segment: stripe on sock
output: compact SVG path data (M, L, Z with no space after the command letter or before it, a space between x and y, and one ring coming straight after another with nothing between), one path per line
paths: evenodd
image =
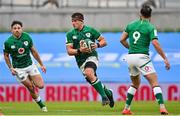
M34 99L36 102L39 102L41 99L39 95L38 98Z
M137 89L131 86L130 87L127 92L132 95L134 95L135 94Z
M99 82L99 79L97 79L93 82L92 83L91 85L93 85Z
M153 90L155 95L159 93L162 93L162 91L160 87L158 86L159 87L154 87Z

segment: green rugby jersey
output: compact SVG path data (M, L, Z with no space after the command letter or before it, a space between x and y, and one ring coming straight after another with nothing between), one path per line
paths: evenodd
M141 20L137 20L132 22L128 24L125 30L128 34L130 47L129 48L129 54L138 54L136 53L144 54L148 54L149 56L149 47L150 43L153 39L157 39L157 31L154 25L153 25L148 21L150 20L145 19L143 20L139 19Z
M100 33L98 31L91 27L87 26L84 25L83 29L80 31L76 30L78 29L73 29L68 32L67 31L66 38L66 44L73 44L73 48L76 49L80 48L80 41L82 40L89 39L94 42L100 37ZM97 53L94 49L91 53L82 53L78 55L75 55L76 61L79 67L84 63L87 58L91 56L95 56L98 57Z
M25 32L24 31L19 39L15 38L12 34L4 43L4 52L9 53L12 59L12 64L14 68L24 68L32 64L32 60L30 54L30 49L33 45L33 43L31 37Z

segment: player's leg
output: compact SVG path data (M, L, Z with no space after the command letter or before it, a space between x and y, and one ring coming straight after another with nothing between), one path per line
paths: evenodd
M37 88L42 89L44 87L44 83L42 78L41 75L33 75L35 76L31 76L29 77L34 87L39 87ZM42 98L38 95L39 96L35 99L34 99L37 104L38 104L42 111L47 112L47 108L41 99Z
M154 94L157 100L159 105L160 105L160 110L161 114L168 114L168 113L165 107L163 98L162 91L158 83L157 76L156 72L152 63L150 59L149 62L145 63L145 65L143 65L140 67L138 68L142 71L141 72L148 81L149 83L153 89Z
M21 82L29 91L33 99L37 98L38 96L35 90L35 88L31 81L28 77L28 74L26 72L27 68L17 68L15 69L17 73L15 76L19 82Z
M126 102L124 109L122 112L122 114L127 115L133 114L132 113L130 109L131 103L136 92L140 84L140 72L138 68L137 68L139 57L142 57L137 54L129 54L126 56L126 60L128 64L129 73L131 78L132 84L128 89L127 91Z
M166 115L168 114L168 111L167 111L165 106L164 103L162 92L162 91L158 83L157 77L156 73L152 73L152 74L145 75L145 77L148 81L153 89L154 94L158 103L160 107L160 113Z
M32 65L27 69L29 71L27 71L29 75L29 79L30 79L33 85L34 86L40 89L43 89L44 87L44 82L41 76L39 71L35 65L34 64ZM42 111L47 112L47 109L45 105L42 101L40 96L38 95L39 96L35 99L34 99L41 109Z
M103 87L105 92L107 96L110 101L109 107L110 106L112 108L113 108L115 103L114 100L113 96L113 92L110 88L109 90L104 84L103 86L105 87Z
M34 85L40 89L43 89L44 87L44 82L41 75L39 74L31 76L30 77L32 81L33 81Z
M87 62L86 61L84 68L84 75L86 76L86 80L90 83L101 96L102 98L102 105L106 105L110 103L110 102L104 90L103 85L99 79L95 76L95 72L96 68L97 68L95 63L93 62L89 62L91 61Z
M110 102L104 90L103 84L101 82L97 77L96 74L96 70L98 66L98 59L96 57L92 56L88 58L87 58L85 62L80 66L80 69L85 77L88 83L90 83L101 96L102 98L102 105L106 105L110 103Z
M42 102L40 97L37 92L36 93L35 87L32 81L28 78L26 80L21 82L25 87L29 90L30 94L32 97L40 107L41 109L46 106L42 103Z
M125 107L124 108L122 112L122 114L127 115L129 114L130 116L132 113L130 109L131 104L135 94L140 85L140 74L136 75L138 76L131 76L132 85L130 86L127 92L126 101Z
M103 87L104 91L108 98L110 102L109 105L111 108L114 107L115 101L114 103L113 92L112 90L107 88L103 83L101 83ZM86 77L87 82L92 85L91 81ZM94 70L96 78L97 78L97 75L95 70ZM106 98L106 100L107 100L107 99Z

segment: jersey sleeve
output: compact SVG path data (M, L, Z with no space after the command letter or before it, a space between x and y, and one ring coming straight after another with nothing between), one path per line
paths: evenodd
M124 32L129 33L129 26L128 24L124 30Z
M23 34L25 34L26 39L27 37L28 43L30 45L28 45L30 49L33 45L33 41L32 38L28 33L24 32Z
M153 27L150 33L150 37L151 41L155 39L158 39L157 30L155 27Z
M7 53L10 53L10 48L8 43L6 42L5 41L3 51Z
M72 38L71 33L67 33L66 36L66 45L71 44L73 44L73 42Z
M101 35L100 32L93 28L92 29L93 38L97 40L100 36Z
M33 46L33 42L31 36L29 35L28 34L29 38L29 47L31 48Z

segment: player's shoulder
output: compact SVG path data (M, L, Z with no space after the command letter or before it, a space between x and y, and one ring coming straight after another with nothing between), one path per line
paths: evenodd
M127 25L132 25L138 23L139 23L139 21L141 20L137 19L132 21Z
M139 20L134 20L130 22L127 24L127 27L130 27L138 24L139 22Z
M22 32L22 36L26 36L30 37L30 34L26 32Z
M84 25L84 26L83 30L86 31L92 31L97 30L95 28L88 25Z
M150 22L149 23L149 27L154 28L156 28L156 26Z
M22 32L22 34L27 35L28 35L30 34L26 32Z
M148 31L151 31L157 28L156 27L156 26L150 22L148 22L146 27L150 30Z
M7 44L8 44L12 43L14 39L12 38L14 38L13 35L10 35L4 43Z
M88 26L86 25L83 30L85 32L92 33L90 34L97 35L97 34L100 35L100 31L94 28L95 27Z
M65 33L67 34L65 35L72 35L75 31L74 27L73 29L71 29Z
M29 33L25 32L22 32L22 35L21 35L24 40L30 40L31 42L32 39Z

